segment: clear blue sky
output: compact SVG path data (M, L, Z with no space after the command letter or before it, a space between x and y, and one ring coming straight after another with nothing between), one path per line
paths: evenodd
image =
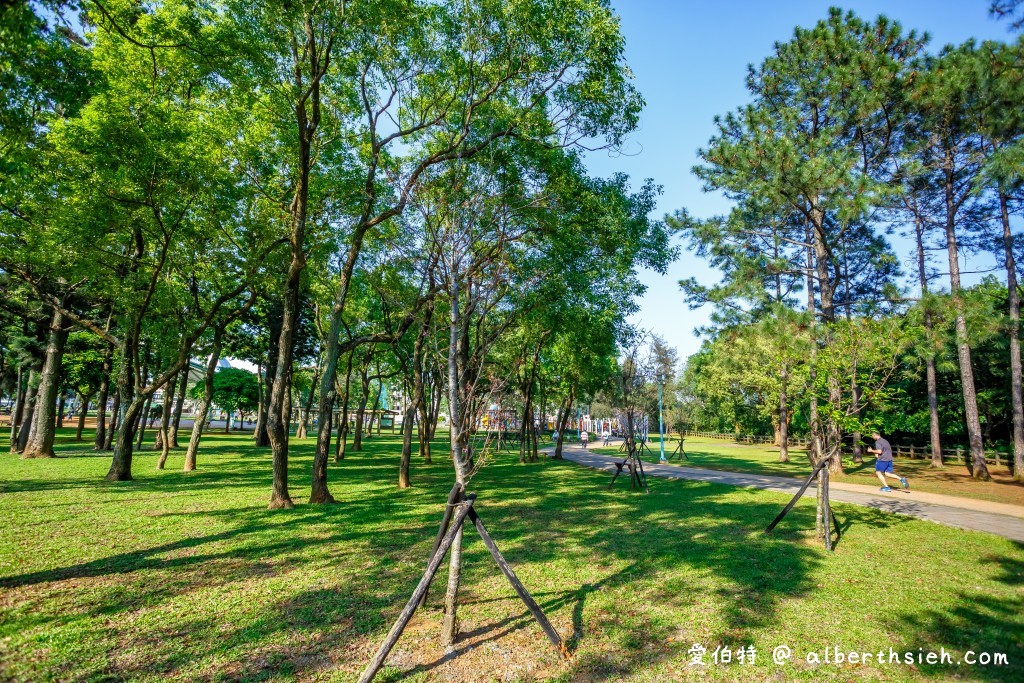
M729 112L749 100L744 85L747 64L760 62L768 55L774 42L789 40L795 26L810 26L825 16L834 2L804 0L708 2L696 0L611 0L619 15L627 44L627 59L647 104L641 118L641 126L624 148L628 155L591 154L587 163L593 173L603 175L623 170L637 183L648 176L665 188L658 207L659 216L685 206L694 215L704 217L726 212L730 206L723 197L702 193L700 183L689 171L697 161L696 151L713 135L713 116ZM838 5L870 19L882 13L900 22L904 28L930 33L932 50L971 38L1009 40L1007 25L987 17L988 0L899 0L887 2L868 0ZM690 311L677 285L679 279L694 276L709 283L717 279L701 260L684 253L665 276L645 272L643 279L648 288L635 324L661 335L685 357L697 350L701 342L692 331L707 322L707 310ZM893 244L902 258L909 259L908 245L898 241Z

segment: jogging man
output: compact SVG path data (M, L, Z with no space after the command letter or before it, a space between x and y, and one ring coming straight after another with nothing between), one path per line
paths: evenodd
M874 448L867 448L868 452L876 454L876 458L875 473L882 485L881 492L889 492L892 490L888 483L887 478L890 477L898 480L904 489L908 489L909 487L906 477L901 477L895 474L893 468L893 457L890 443L885 439L881 435L878 431L873 431L872 436L875 440Z

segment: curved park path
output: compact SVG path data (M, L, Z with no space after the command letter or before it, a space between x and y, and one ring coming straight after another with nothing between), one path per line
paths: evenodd
M1024 507L1014 505L915 491L883 493L876 487L831 481L830 486L831 499L905 515L951 526L990 533L1024 543ZM648 476L671 479L684 479L776 491L793 496L799 489L803 480L785 477L714 470L651 462L643 460L643 469ZM614 462L622 462L623 456L605 455L585 450L577 444L563 444L563 457L572 462L611 473L615 471ZM813 485L803 495L813 497L816 489Z

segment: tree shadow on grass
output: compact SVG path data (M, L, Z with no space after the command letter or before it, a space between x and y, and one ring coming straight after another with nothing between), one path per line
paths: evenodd
M1014 683L1024 680L1024 628L1021 623L1024 606L1021 589L1024 584L1024 561L1004 555L990 555L979 560L980 572L987 566L996 566L1000 572L993 578L1013 589L1009 599L966 589L959 590L952 607L945 609L931 609L918 614L902 615L894 622L895 631L915 634L904 649L917 655L919 649L925 652L939 652L942 648L951 653L953 663L916 663L921 673L938 678L966 675L973 680ZM1005 664L999 664L993 657L986 666L982 653L1007 655ZM967 652L973 652L973 666L967 658ZM1014 543L1017 549L1024 550L1024 544Z
M173 672L202 660L224 677L257 679L363 663L410 595L423 570L451 480L450 465L437 456L438 465L414 468L415 489L397 492L388 474L397 461L394 444L381 440L331 469L332 491L344 502L334 507L299 505L295 510L268 512L259 497L252 505L188 510L209 504L210 491L249 487L257 498L269 488L269 469L252 467L252 458L229 458L238 446L215 443L207 452L199 475L166 472L122 488L136 494L177 495L148 514L173 529L228 528L44 571L30 572L0 580L2 588L70 592L82 618L104 616L116 624L105 637L136 654L112 659L106 666L110 674L124 679L150 671ZM781 602L815 589L809 575L829 559L822 549L807 543L805 530L813 528L813 501L803 501L771 537L762 533L787 497L699 482L653 481L651 495L605 490L609 477L565 462L522 467L510 456L485 468L471 484L489 531L528 589L536 590L541 606L580 656L566 671L570 676L597 679L629 674L682 654L683 643L668 643L682 626L666 615L713 611L705 641L735 644L776 620ZM188 615L145 633L112 618L120 614L182 608L178 598L210 588L253 590L251 610L243 616ZM536 630L527 655L543 658L550 646L519 602L501 617L471 599L463 604L464 615L479 611L489 623L467 631L460 656L486 656L476 642L492 644L527 628ZM468 543L466 588L472 590L482 576L497 576L507 600L517 600L480 543ZM911 520L851 505L836 509L847 525L893 526ZM295 490L308 483L309 447L294 448ZM290 588L292 578L312 574L331 578L327 585ZM588 648L590 636L599 632L614 653ZM29 624L44 628L64 617L52 611ZM436 672L451 660L442 658L424 666ZM552 575L555 566L581 569ZM610 572L584 565L607 562ZM435 580L435 593L444 585L440 574ZM195 635L182 647L182 633ZM104 579L101 586L79 579Z

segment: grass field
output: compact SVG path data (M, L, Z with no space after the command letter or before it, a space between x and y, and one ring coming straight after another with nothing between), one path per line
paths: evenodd
M710 469L804 478L811 470L804 449L790 448L790 462L778 463L779 448L770 446L741 444L715 439L687 438L684 445L688 460L673 460L673 464ZM1024 505L1024 484L1013 482L1009 468L1005 466L989 466L993 481L983 482L972 479L964 465L950 461L943 469L931 468L929 460L901 458L895 461L896 471L909 477L913 489L928 492L1020 505ZM874 473L874 457L866 453L865 463L853 464L848 458L844 460L844 474L834 476L834 481L879 486ZM645 460L657 459L659 455L659 441L656 435L647 443L652 453L644 455ZM618 446L602 447L591 447L594 452L613 454L618 452ZM666 440L666 455L670 454L678 444L677 440Z
M575 654L570 663L560 661L475 536L468 536L461 619L464 636L453 654L439 648L441 573L428 604L403 636L380 680L781 681L1024 680L1024 547L1005 540L857 507L836 505L845 533L834 554L826 554L810 538L813 505L805 501L771 537L761 531L787 500L780 494L694 482L652 480L650 495L605 490L608 476L563 461L518 465L514 455L502 455L472 481L483 521ZM269 512L270 458L242 436L211 435L204 443L197 473L183 474L181 452L159 473L149 451L135 459L135 482L104 483L109 457L69 444L64 430L58 459L23 461L0 450L0 681L353 680L396 617L422 572L451 481L451 464L438 454L431 466L415 463L412 490L397 490L397 439L374 438L366 450L331 468L332 490L341 503L327 508L307 505L312 442L295 443L290 474L295 510ZM828 647L860 651L951 650L954 664L807 664L805 654ZM711 651L754 645L755 663L713 664ZM1005 666L955 665L969 651L1007 654ZM688 653L695 643L708 648L704 667L692 666ZM772 649L790 646L794 660L782 666L772 663Z

